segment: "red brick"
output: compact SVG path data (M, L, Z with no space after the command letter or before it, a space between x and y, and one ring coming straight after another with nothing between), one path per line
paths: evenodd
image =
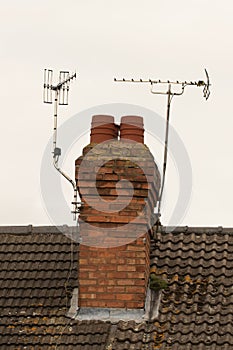
M136 265L135 268L136 266L136 271L139 272L145 272L146 270L146 265Z
M107 306L110 308L125 308L125 302L123 301L108 301Z
M106 289L108 293L122 293L126 292L126 291L124 286L117 286L113 285L115 286L107 286Z
M109 180L112 181L117 181L119 180L119 176L116 174L105 173L107 174L103 174L102 179L109 181Z
M145 251L145 246L143 245L128 245L127 248L127 250L130 250L138 252L140 251L143 252Z
M96 294L94 293L80 293L80 298L83 299L96 299Z
M132 301L144 301L145 299L145 294L143 293L120 293L122 294L117 294L116 297L117 300Z
M88 286L80 285L79 292L80 294L87 293L88 293Z
M136 257L136 254L139 254L134 251L130 251L124 250L126 251L119 252L119 255L118 256L126 258L132 258ZM145 254L144 252L143 254Z
M98 173L107 174L111 174L113 173L113 169L112 167L108 167L107 166L99 168L95 167L94 171L95 169L95 173L97 171Z
M137 211L129 210L125 210L125 209L121 211L118 214L118 215L123 216L127 216L129 218L128 222L132 221L137 215L138 217L138 213Z
M106 292L106 287L104 286L88 286L87 288L87 292L99 293L103 293Z
M147 282L145 282L145 279L134 279L134 284L138 286L147 286Z
M99 265L98 268L99 271L115 271L116 269L116 265L114 264L111 265L111 264L107 265Z
M132 259L134 258L130 259L126 259L126 264L131 264L135 265L137 260L138 259Z
M80 279L79 281L81 286L82 284L83 286L86 285L96 285L97 284L97 280L93 279L94 280L89 279L85 280L84 279Z
M89 262L90 258L94 257L93 258L96 256L94 255L96 254L91 254L91 252L87 250L84 250L80 248L79 251L79 259L87 259Z
M83 264L87 265L89 261L88 260L88 259L83 258L79 258L79 264Z
M95 184L95 182L91 180L88 181L84 180L80 180L79 178L78 185L83 191L83 188L89 188L90 186L94 186Z
M105 177L104 179L100 181L96 181L96 184L95 185L97 189L102 188L116 188L117 180L118 180L118 176L114 174L111 174L112 178L114 176L117 178L116 181L105 181ZM119 184L118 187L119 189Z
M142 293L140 294L145 294L145 288L144 286L140 286L134 285L136 286L126 286L126 292L129 293L138 294Z
M123 188L119 188L119 187L118 185L117 190L110 190L110 194L113 195L125 196L129 196L131 199L132 194L132 190L131 188L129 189ZM135 189L134 191L134 195L136 196Z
M119 245L117 244L122 245L123 245L129 242L130 238L118 236L116 234L115 238L114 236L110 237L106 237L104 240L104 244L108 246Z
M113 223L128 223L133 220L136 218L132 216L127 216L127 217L122 215L116 216L112 215L111 217L110 215L110 221Z
M107 302L100 301L96 300L86 299L87 300L83 299L80 299L79 302L80 307L107 307Z
M116 280L112 279L104 278L106 279L99 279L98 282L99 285L107 285L105 286L110 285L114 285L116 284ZM106 272L105 275L104 277L106 277Z
M142 272L128 272L126 273L127 277L127 278L132 279L143 279L145 278L145 274Z
M117 271L136 271L136 269L135 265L121 265L117 266Z
M133 161L125 159L116 159L115 161L115 165L119 167L135 167L136 165L137 164L133 163Z
M77 180L79 184L79 181L83 181L83 180L87 181L87 180L95 182L98 178L99 179L101 180L103 176L102 174L88 173L87 172L85 173L76 171L76 182Z
M107 251L103 251L101 252L100 250L99 255L101 257L103 257L107 260L115 259L115 254L116 253Z
M127 301L126 307L130 309L144 308L144 302L142 301Z
M136 253L137 257L144 258L146 255L145 251L141 251Z
M89 260L91 264L97 265L101 264L106 263L106 259L105 258L101 258L93 257L90 256Z
M129 301L135 300L135 295L130 294L126 294L123 293L116 295L116 299L118 300L122 300L126 301L131 300Z
M129 277L128 276L128 272L121 272L117 271L115 272L107 272L107 274L106 278L113 279L115 282L116 280L116 279L120 278L120 279Z
M79 255L79 259L84 258L89 258L90 256L90 252L87 250L83 250L80 246Z
M88 278L91 279L95 279L99 280L101 278L105 279L104 278L106 277L106 273L104 272L94 271L96 272L89 272L88 274ZM98 281L97 282L98 284Z
M81 265L81 263L79 267L80 271L95 271L97 270L97 266L95 265Z
M87 279L89 277L89 273L87 272L79 271L78 276L79 279Z
M133 260L133 258L131 262L131 259L129 259L127 260L127 264L133 264L133 263L136 265L143 265L145 266L148 261L147 262L146 258L144 259L140 258L136 258L134 263Z
M120 258L116 258L114 259L110 259L110 263L116 264L117 265L122 264L126 264L126 259Z
M89 216L87 215L92 216L103 216L108 208L106 207L108 206L105 207L103 212L102 212L99 207L98 210L95 209L91 207L85 207L83 208L81 216L84 217Z
M113 293L99 293L98 299L99 297L100 299L101 300L114 300L116 299L116 295Z
M96 216L90 215L86 215L88 216L82 216L82 219L87 222L106 222L107 220L106 216L100 215L94 215Z
M133 285L137 282L136 281L135 279L119 279L117 280L116 281L117 285L122 286L126 286Z

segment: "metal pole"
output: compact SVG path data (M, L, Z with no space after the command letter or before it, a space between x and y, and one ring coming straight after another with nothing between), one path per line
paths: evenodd
M171 84L168 85L168 89L167 96L168 94L167 105L167 109L166 124L165 141L164 156L163 167L163 171L161 187L159 198L158 211L158 220L160 216L161 215L160 210L161 212L161 204L164 187L165 181L166 168L167 164L168 145L169 127L170 112L170 108L171 102L173 95L171 92Z
M58 104L58 100L59 94L58 90L55 90L54 108L54 120L53 137L53 156L55 159L55 153L57 138L57 118Z
M57 164L58 162L58 158L60 154L57 154L57 149L56 145L57 141L57 117L58 105L59 91L57 90L55 90L54 110L54 121L53 140L53 163L56 169L57 170L71 183L74 189L76 188L76 186L73 180L60 169Z

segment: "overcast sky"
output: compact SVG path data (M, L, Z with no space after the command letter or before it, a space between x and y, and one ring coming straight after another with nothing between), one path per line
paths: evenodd
M166 98L149 94L149 86L137 86L114 84L113 77L194 80L205 79L204 68L208 69L211 81L211 96L207 102L203 99L201 88L188 87L184 95L173 99L171 114L171 124L182 139L191 161L193 175L192 196L186 215L180 224L202 226L233 226L232 206L233 188L232 184L233 172L233 139L232 135L233 125L232 109L233 59L232 33L233 3L229 0L218 1L212 0L178 0L174 1L152 0L100 0L96 1L92 0L42 0L38 1L20 0L0 0L1 14L0 28L1 56L0 90L1 98L1 135L0 139L1 159L0 187L1 195L0 225L54 224L45 210L41 194L40 177L41 162L47 144L52 132L52 106L43 104L42 96L43 88L43 68L53 68L55 81L60 70L77 70L77 80L72 84L68 107L59 108L59 125L81 111L99 105L113 103L127 103L149 108L165 118ZM177 188L178 176L176 167L170 156L166 182L166 192L162 223L167 225L180 188ZM74 158L79 156L82 147L77 145L66 158L64 166L68 173L74 174ZM162 147L157 150L152 147L156 159L161 160ZM66 197L73 194L69 190L64 189Z

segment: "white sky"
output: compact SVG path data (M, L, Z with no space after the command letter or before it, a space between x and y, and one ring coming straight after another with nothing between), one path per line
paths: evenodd
M40 170L43 153L52 131L52 107L42 103L43 68L54 68L54 77L61 70L76 70L79 78L72 84L68 108L61 107L60 112L59 124L80 111L101 104L118 102L136 104L155 110L158 114L165 116L166 101L163 97L151 95L147 86L137 86L114 84L113 77L195 80L204 79L204 67L208 69L212 85L210 99L206 102L202 97L201 89L188 87L183 96L175 98L172 104L171 123L182 139L191 159L193 174L193 187L192 200L182 225L212 226L232 226L233 170L232 152L233 146L232 132L233 128L232 108L233 60L232 30L233 26L233 3L229 0L178 0L174 1L152 0L97 0L66 0L33 1L25 0L0 0L1 19L0 23L1 61L0 85L1 103L1 135L0 139L1 159L0 187L1 199L0 225L52 224L44 209L40 191ZM168 223L172 204L177 196L177 177L170 161L167 176L166 199L167 205L164 209L162 224ZM70 164L66 161L67 171L73 170L73 160L68 157Z

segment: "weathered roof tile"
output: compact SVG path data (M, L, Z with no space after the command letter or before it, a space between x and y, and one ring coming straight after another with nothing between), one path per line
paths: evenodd
M170 349L209 349L213 350L225 348L225 345L233 346L232 326L232 319L231 310L233 306L233 291L232 286L233 278L233 245L233 234L232 229L196 228L178 228L173 232L163 229L156 233L153 256L158 258L154 260L154 265L158 274L163 273L168 281L168 287L164 292L163 290L157 325L157 331L161 336L161 341L158 345L161 350Z
M36 350L55 349L56 344L58 350L73 349L91 350L153 349L168 350L172 349L223 350L233 347L232 325L233 321L233 229L220 228L199 228L179 227L172 232L166 227L155 233L155 238L152 242L152 263L157 272L168 280L168 288L162 292L158 319L153 323L119 322L115 324L93 321L76 321L65 317L72 290L77 287L77 243L73 243L74 253L73 269L69 279L67 295L64 287L71 265L71 242L68 237L74 230L67 227L33 227L31 225L23 227L0 227L0 259L1 263L0 276L0 310L1 314L0 327L0 348L9 350L24 349Z

